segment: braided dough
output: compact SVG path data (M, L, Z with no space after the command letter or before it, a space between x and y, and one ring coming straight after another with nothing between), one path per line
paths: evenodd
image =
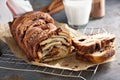
M42 62L50 61L62 58L68 55L71 51L71 38L69 34L61 29L62 28L58 28L54 25L54 21L53 19L49 14L41 12L42 11L32 11L34 12L29 12L24 14L16 19L14 21L10 27L11 32L14 38L18 45L23 51L26 55L29 61L33 61Z

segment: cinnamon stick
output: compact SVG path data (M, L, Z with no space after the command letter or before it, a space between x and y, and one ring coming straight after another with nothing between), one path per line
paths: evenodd
M49 11L52 10L55 5L62 1L63 0L53 0L48 9Z
M50 5L48 5L46 6L41 9L39 10L43 12L48 12L49 10L48 9Z
M53 0L50 4L42 8L40 11L49 13L51 15L56 13L64 9L64 6L62 0Z
M64 9L64 7L63 2L58 3L60 4L55 5L53 9L51 11L47 12L52 15L53 14L58 12Z

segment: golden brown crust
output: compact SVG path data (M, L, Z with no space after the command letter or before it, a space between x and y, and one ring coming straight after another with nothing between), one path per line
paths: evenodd
M73 46L75 46L75 48L79 50L81 53L82 54L90 54L91 52L91 54L95 52L100 50L102 48L112 45L113 41L114 43L115 37L116 36L112 36L114 35L109 34L108 35L111 35L107 37L107 36L102 36L98 38L93 38L94 35L89 36L84 38L79 38L81 39L77 38L79 39L74 39L73 42ZM107 35L107 34L106 33L101 34L104 35L104 34ZM95 35L96 37L97 35L98 34ZM98 35L100 35L99 33Z
M68 53L70 53L71 47L71 39L69 34L60 29L56 29L58 28L54 25L54 21L53 19L49 14L38 11L34 11L32 12L31 12L24 14L20 17L16 19L15 20L11 26L10 27L11 32L13 36L13 37L17 43L19 47L20 47L22 51L23 50L27 57L29 61L38 61L43 62L44 59L47 55L48 57L48 52L49 54L49 56L53 55L55 55L51 57L53 57L56 59L58 59L54 57L58 54L64 54L59 51L62 50L64 51L66 55L62 56L60 55L60 57L64 57L67 56ZM47 41L45 42L49 41L51 43L49 44L45 43L44 46L42 46L39 44L43 41ZM60 40L56 38L59 37L60 39ZM52 39L56 41L54 42L55 41L51 41ZM64 49L61 47L65 47L65 49ZM68 45L65 44L70 44ZM52 60L51 58L50 60ZM61 35L62 34L64 35ZM49 39L50 38L50 41Z
M54 23L54 21L52 17L46 13L45 13L38 11L31 11L33 12L29 12L24 14L20 17L16 18L10 27L10 29L14 39L15 39L17 43L23 51L27 53L27 57L31 59L32 59L29 55L29 50L26 48L24 48L23 40L26 33L28 31L33 27L39 26L40 29L40 26L43 30L42 26L44 25L45 28L49 23ZM48 25L48 29L51 28L53 26L53 28L51 29L54 29L55 31L56 27L54 27L54 25L50 25L50 27Z
M101 53L103 54L99 56L95 56L92 54L88 54L84 56L89 59L91 62L96 63L101 63L109 59L115 54L115 50L113 49L107 49L109 50L105 50L105 51Z
M11 24L10 27L11 31L13 31L15 27L16 30L17 25L20 23L23 18L23 17L28 16L28 15L33 13L33 11L29 12L28 12L24 14L22 15L24 16L18 17L17 16ZM15 36L16 35L12 32L11 32L13 36L14 38Z
M105 61L109 59L113 56L115 55L115 49L113 48L108 48L103 51L101 52L99 51L98 53L100 53L96 55L95 53L96 53L98 52L96 52L92 54L83 54L85 55L80 54L77 50L76 56L76 59L79 60L87 62L85 61L90 62L97 64L103 63Z
M101 33L103 34L99 34L88 36L86 36L82 38L75 39L73 40L73 44L75 48L76 54L76 59L81 60L87 62L85 61L90 62L97 64L101 63L107 60L112 57L115 53L114 45L115 37L114 35L106 33Z
M42 19L47 23L54 23L54 21L52 17L47 13L44 13L40 11L35 11L31 12L24 14L20 17L14 20L13 25L12 23L11 28L13 32L17 30L15 29L19 29L20 26L22 26L26 24L26 22L30 21L29 20L34 22L35 20ZM16 35L14 32L13 34L14 38ZM16 28L17 26L18 28Z

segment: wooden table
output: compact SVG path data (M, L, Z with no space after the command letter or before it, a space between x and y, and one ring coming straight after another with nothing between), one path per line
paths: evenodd
M90 21L87 26L89 28L97 28L102 27L109 32L110 32L116 35L116 45L117 43L116 48L117 48L116 53L116 60L112 62L100 65L93 79L94 80L120 80L120 51L119 47L120 49L120 0L106 0L106 13L105 17L101 18L103 19L90 20ZM65 77L50 75L42 73L34 72L30 72L20 71L12 70L0 69L0 80L79 80L79 78L75 78ZM33 6L34 6L35 10L37 10L41 7L45 6L46 4L50 3L51 0L29 0L31 1ZM64 11L62 11L57 14L53 15L53 18L58 21L62 22L66 22L67 24L67 21L66 16ZM2 65L6 65L8 64L4 64Z

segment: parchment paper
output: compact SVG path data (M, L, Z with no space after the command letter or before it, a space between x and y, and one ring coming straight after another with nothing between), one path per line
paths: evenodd
M65 58L54 61L49 62L45 63L32 62L28 62L25 55L19 48L16 44L16 43L12 37L12 36L9 29L9 25L7 24L0 24L0 39L4 41L10 48L15 56L24 60L29 64L40 66L50 67L53 68L57 68L70 70L77 71L82 70L86 70L86 69L95 65L97 65L89 62L85 62L77 60L76 60L74 51L73 54L68 56L69 57L65 57ZM55 25L58 27L60 27L68 32L72 37L73 38L85 35L72 29L68 27L68 25L66 24L55 22ZM105 62L104 63L113 61L115 58L116 57L112 57L112 58Z

